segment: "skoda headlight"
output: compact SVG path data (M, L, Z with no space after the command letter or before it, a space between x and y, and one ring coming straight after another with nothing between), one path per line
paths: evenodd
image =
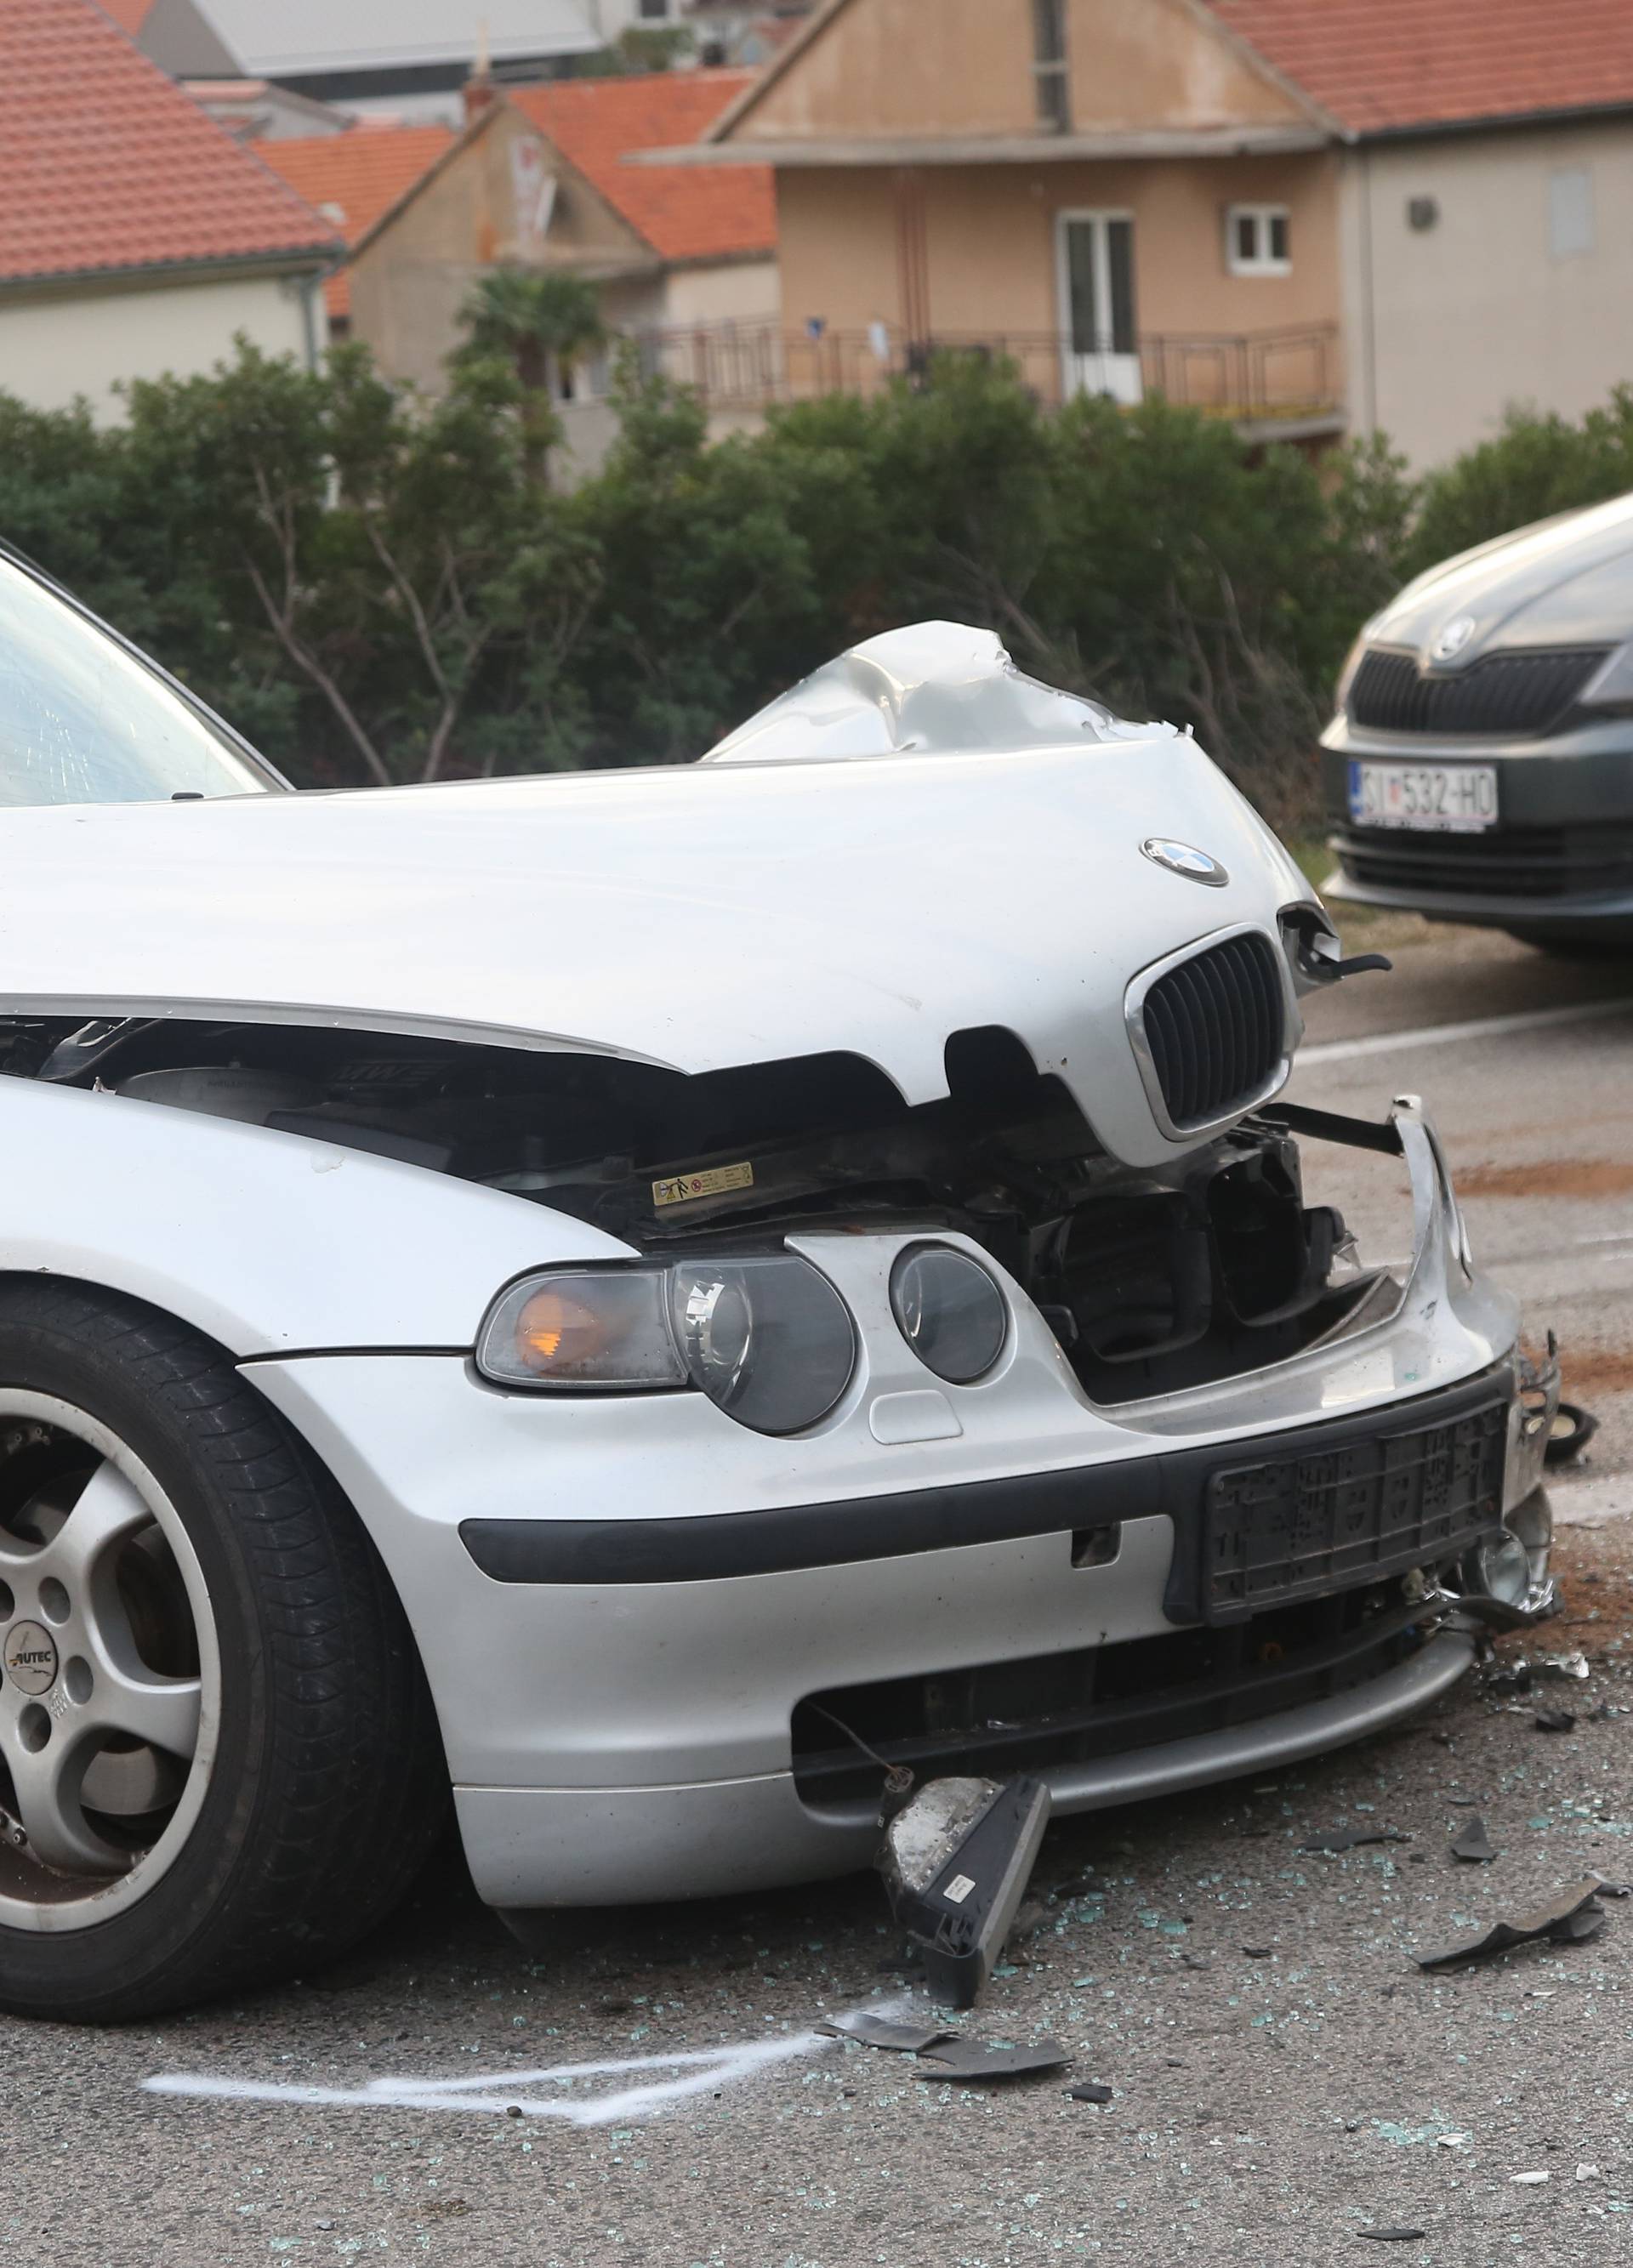
M1590 677L1576 697L1580 706L1625 715L1633 705L1633 641L1616 649Z
M967 1255L950 1246L929 1244L913 1247L899 1257L891 1274L891 1305L905 1340L926 1366L948 1382L968 1385L983 1376L999 1360L1008 1333L1008 1309L997 1285L986 1270Z
M792 1254L757 1257L548 1271L514 1284L495 1302L478 1337L476 1363L484 1376L506 1386L617 1391L695 1387L740 1423L759 1432L780 1435L798 1432L821 1420L841 1398L854 1370L857 1341L849 1312L833 1287L812 1264Z

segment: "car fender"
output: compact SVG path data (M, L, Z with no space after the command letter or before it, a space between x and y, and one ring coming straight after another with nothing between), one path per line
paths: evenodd
M0 1155L5 1160L5 1198L0 1202L0 1272L64 1276L129 1295L185 1321L240 1359L301 1351L467 1349L499 1288L528 1269L561 1261L629 1258L630 1248L590 1226L530 1201L428 1170L309 1138L101 1092L38 1084L0 1079Z

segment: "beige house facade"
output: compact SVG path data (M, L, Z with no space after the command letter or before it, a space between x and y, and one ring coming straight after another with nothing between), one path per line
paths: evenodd
M853 384L878 383L920 344L989 346L1010 355L1047 399L1094 391L1129 401L1153 392L1312 438L1341 428L1339 160L1308 107L1206 11L1179 0L843 0L818 10L780 59L713 130L717 158L757 156L775 165L784 319L812 342L805 357L790 343L790 379L842 369Z
M1310 440L1381 428L1418 466L1434 462L1489 431L1513 400L1578 411L1633 371L1633 9L1625 55L1607 53L1592 0L1554 0L1547 16L1556 63L1540 73L1533 43L1505 52L1503 11L1475 38L1470 0L1451 0L1413 18L1408 72L1393 0L1381 26L1374 0L825 0L688 158L697 165L770 164L775 174L787 391L835 385L867 389L934 346L987 348L1011 355L1047 400L1088 391L1130 402L1153 392L1232 417L1245 432Z
M618 323L646 308L663 266L586 180L559 158L520 113L500 101L453 146L358 245L349 263L352 335L369 343L381 369L394 378L434 392L445 383L447 358L461 341L460 312L480 277L499 266L548 267L578 275L602 286L607 320Z
M625 166L624 155L705 123L751 82L743 71L690 71L638 78L470 90L474 112L465 129L354 240L346 271L351 328L388 375L432 392L445 384L448 357L462 342L461 314L479 279L500 268L569 272L596 286L601 315L610 333L635 342L650 364L684 378L726 339L757 354L780 322L774 207L769 171L757 166L726 181L685 168ZM608 396L614 355L609 351L561 374L566 451L581 472L596 463L617 429ZM715 415L718 431L735 423L735 411L722 403Z

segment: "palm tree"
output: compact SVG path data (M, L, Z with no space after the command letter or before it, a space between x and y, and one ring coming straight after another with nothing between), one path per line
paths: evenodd
M523 394L522 423L524 462L529 479L548 483L548 452L558 433L551 394L567 390L576 362L602 346L608 335L595 285L564 270L508 266L496 269L480 279L466 300L459 319L468 338L458 352L461 360L499 358L512 364Z

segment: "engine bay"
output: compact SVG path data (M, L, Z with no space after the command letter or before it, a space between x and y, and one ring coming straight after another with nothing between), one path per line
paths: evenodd
M959 1032L947 1045L948 1097L911 1108L881 1071L855 1055L813 1056L694 1076L588 1053L536 1051L323 1028L130 1018L88 1024L37 1019L0 1022L0 1072L254 1123L473 1182L578 1217L645 1251L767 1248L800 1226L938 1226L964 1232L1026 1287L1090 1399L1112 1406L1207 1383L1282 1361L1363 1318L1393 1280L1360 1268L1339 1212L1305 1199L1299 1131L1347 1142L1386 1133L1272 1104L1154 1172L1131 1168L1105 1155L1066 1086L1038 1071L1018 1039L999 1027Z

